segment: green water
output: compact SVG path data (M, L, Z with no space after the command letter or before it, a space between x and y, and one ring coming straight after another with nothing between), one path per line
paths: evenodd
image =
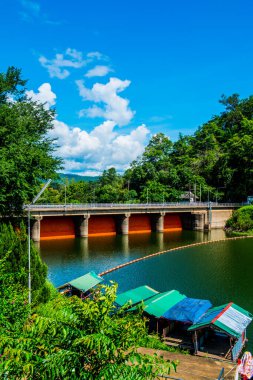
M252 284L253 256L253 239L240 239L187 248L168 253L131 265L105 276L106 280L114 280L118 282L120 292L142 285L147 284L160 291L176 289L190 297L208 299L216 306L232 301L249 311L253 314L253 288ZM221 230L213 231L207 234L201 232L187 231L158 234L147 234L123 236L91 238L87 240L77 239L44 241L40 243L40 251L43 259L49 267L49 278L55 285L59 285L92 270L98 273L120 264L152 253L169 249L174 247L202 241L223 239L225 233ZM249 347L253 350L253 322L247 332L250 339Z
M140 234L125 236L92 237L88 239L75 239L49 240L41 241L39 245L41 257L47 263L49 270L49 279L57 286L92 270L98 273L125 262L157 252L180 246L202 241L222 239L225 237L224 230L215 230L207 234L202 232L190 231L184 231L161 233Z

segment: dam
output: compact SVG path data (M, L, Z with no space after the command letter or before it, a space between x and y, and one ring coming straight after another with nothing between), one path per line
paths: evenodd
M179 231L183 229L196 230L208 230L216 228L224 228L226 221L232 214L233 210L242 206L242 204L229 203L195 202L188 203L136 204L74 204L54 205L50 204L46 205L41 204L26 206L25 211L29 209L32 220L32 225L31 236L34 241L49 239L83 237L101 236L121 234L124 235L142 233L154 231L162 233L168 231Z

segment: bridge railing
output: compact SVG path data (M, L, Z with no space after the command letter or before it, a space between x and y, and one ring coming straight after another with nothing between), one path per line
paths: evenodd
M47 209L90 209L113 208L117 209L136 208L142 209L151 208L203 208L203 207L207 208L218 207L222 208L227 207L240 207L246 204L244 203L227 203L205 202L172 202L168 203L142 203L144 204L136 203L87 203L79 204L75 203L69 204L48 204L24 205L24 210L28 209L29 206L30 210Z

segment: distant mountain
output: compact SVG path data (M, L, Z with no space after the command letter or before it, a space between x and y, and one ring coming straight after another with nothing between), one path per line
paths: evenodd
M68 179L69 181L74 180L75 182L82 181L88 182L93 181L93 182L98 180L99 176L83 176L75 174L67 173L59 173L60 177L63 179Z

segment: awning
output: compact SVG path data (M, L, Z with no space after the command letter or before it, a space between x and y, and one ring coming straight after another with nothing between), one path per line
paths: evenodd
M173 307L175 305L186 297L176 290L172 290L167 292L161 293L153 297L145 302L145 306L144 310L145 312L158 318L163 317L166 311Z
M212 306L211 302L209 300L205 300L189 298L184 298L179 302L169 309L163 314L163 317L170 320L178 321L192 324L197 322L209 308L213 307Z
M235 304L231 302L231 303L210 309L197 323L193 325L188 329L189 331L196 330L211 326L216 329L221 330L230 335L234 337L239 338L248 325L250 324L253 318L252 314Z
M127 303L129 303L134 306L135 305L150 298L159 293L159 292L146 285L144 285L130 290L125 292L118 295L115 302L120 306L122 306Z
M70 281L59 287L59 289L61 289L69 285L85 293L86 292L94 287L103 281L103 278L97 275L95 272L92 271L88 273L87 274Z

